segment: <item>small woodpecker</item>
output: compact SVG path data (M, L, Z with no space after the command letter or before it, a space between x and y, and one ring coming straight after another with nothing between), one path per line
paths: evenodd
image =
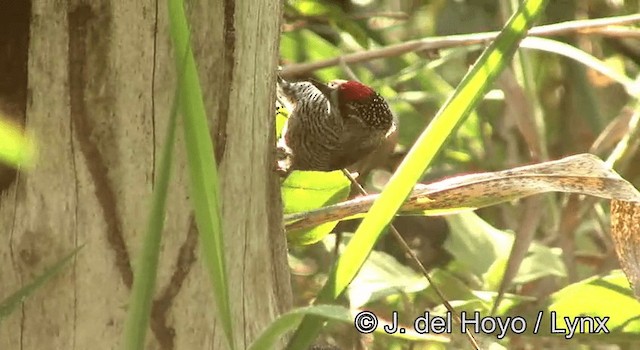
M278 96L289 112L289 117L284 127L282 137L278 143L278 170L286 174L293 170L322 171L332 171L342 169L355 163L374 151L396 128L391 110L385 100L371 88L355 81L335 80L325 84L315 81L288 82L278 76Z

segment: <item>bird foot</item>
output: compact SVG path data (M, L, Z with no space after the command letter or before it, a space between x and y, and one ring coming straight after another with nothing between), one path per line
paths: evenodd
M281 177L285 177L289 174L291 170L292 160L292 154L290 149L285 145L279 144L276 151L276 159L277 163L276 167L276 171Z

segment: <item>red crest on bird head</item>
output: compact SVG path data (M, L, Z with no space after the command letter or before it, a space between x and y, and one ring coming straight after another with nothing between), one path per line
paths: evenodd
M340 95L350 101L354 101L363 100L371 97L376 94L371 88L356 81L344 81L339 83L338 87Z

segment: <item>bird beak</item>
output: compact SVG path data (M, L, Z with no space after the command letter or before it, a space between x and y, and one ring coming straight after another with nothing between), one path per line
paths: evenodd
M329 99L331 96L331 92L334 90L325 84L313 79L310 79L309 82L311 82L325 97Z

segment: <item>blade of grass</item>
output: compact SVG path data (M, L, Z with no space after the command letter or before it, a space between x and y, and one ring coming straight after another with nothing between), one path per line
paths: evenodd
M387 226L425 170L438 153L451 133L477 104L487 91L513 55L519 43L545 7L546 0L527 0L510 19L495 41L485 50L473 67L465 76L459 86L418 139L358 228L354 236L334 267L326 284L318 295L317 302L322 303L330 302L338 298L357 273L369 254L382 231ZM306 349L321 330L323 319L316 317L305 317L289 344L287 349Z
M14 311L28 297L50 279L59 273L74 256L82 249L83 245L75 249L33 280L33 281L8 297L3 300L0 304L0 322Z
M553 53L570 58L604 75L622 85L630 96L637 98L640 93L640 89L639 84L632 79L623 74L616 71L608 66L607 64L593 56L571 45L555 40L543 38L530 37L524 39L520 45L522 48L539 50Z
M179 86L180 91L179 104L184 120L185 141L187 152L188 169L190 176L190 192L203 253L204 262L210 276L214 292L218 319L221 323L231 349L235 348L233 337L228 282L226 274L222 228L219 199L218 179L213 146L208 125L195 61L189 39L189 28L184 9L183 0L168 0L170 24L170 30L174 46L176 58L185 57L185 71ZM176 67L180 67L179 61Z
M157 274L157 267L159 258L160 246L165 219L167 195L172 166L174 150L179 88L177 86L169 119L161 157L158 167L158 177L154 189L143 245L136 266L124 334L124 349L131 350L144 349L146 332L148 328L151 307Z

